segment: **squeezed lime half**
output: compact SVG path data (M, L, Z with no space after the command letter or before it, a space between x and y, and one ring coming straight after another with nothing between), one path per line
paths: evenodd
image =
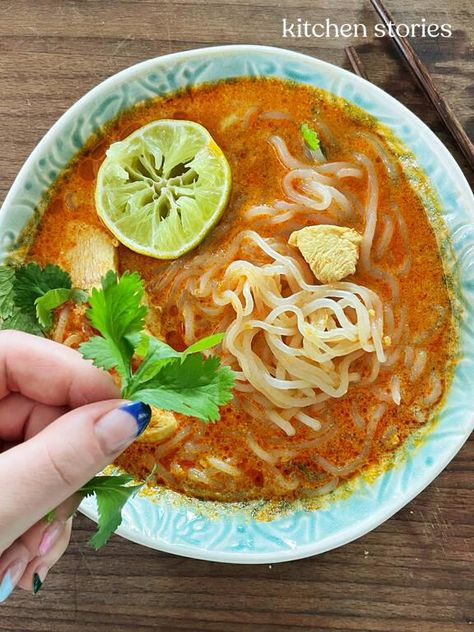
M206 236L218 221L227 205L231 188L231 171L224 154L204 127L192 121L164 119L147 124L124 139L111 145L98 172L95 199L98 215L118 240L132 250L142 254L161 259L175 259L195 248Z

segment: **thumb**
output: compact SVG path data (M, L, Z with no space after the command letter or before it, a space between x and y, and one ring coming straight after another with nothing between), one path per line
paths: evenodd
M90 404L73 410L59 418L31 439L0 454L1 503L0 508L0 552L41 518L75 492L98 472L115 459L146 427L150 420L151 410L148 405L137 402L124 402L117 399Z

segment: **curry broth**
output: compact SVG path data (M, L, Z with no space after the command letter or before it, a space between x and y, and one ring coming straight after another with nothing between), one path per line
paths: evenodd
M295 158L304 159L299 130L301 122L320 117L332 131L334 138L323 146L328 160L350 159L353 151L361 151L374 161L380 188L378 213L394 199L407 225L412 253L412 265L407 276L399 276L401 302L406 306L406 319L403 325L403 309L394 310L395 324L404 327L405 346L433 331L423 343L428 362L420 380L411 385L407 376L411 367L404 364L404 347L394 367L404 384L402 404L387 403L387 409L379 423L371 450L362 468L382 459L384 455L401 445L409 433L420 425L412 405L415 399L430 389L430 377L433 372L440 375L443 393L450 379L451 349L455 333L449 316L443 327L435 328L440 310L451 315L449 298L435 236L421 203L397 163L397 179L392 182L371 144L357 132L374 129L374 121L355 116L349 108L341 107L318 90L277 80L238 79L192 89L142 104L126 112L93 139L60 179L52 193L28 256L42 264L58 261L64 252L73 246L73 235L65 239L67 222L79 220L106 232L95 211L94 200L95 177L108 146L145 124L159 118L190 119L205 126L226 155L233 173L233 188L229 205L219 225L197 249L182 258L183 266L192 265L193 257L204 252L212 259L239 231L252 227L253 222L242 219L243 211L253 205L270 204L276 199L284 199L281 181L286 171L267 140L273 133L282 136ZM265 464L246 448L245 435L249 428L257 440L273 448L281 446L283 439L266 437L266 426L230 403L221 410L221 421L206 426L194 419L193 427L215 456L223 458L232 455L244 475L227 490L209 490L189 482L185 475L176 477L171 486L196 496L229 500L248 498L271 498L273 494ZM373 405L374 395L372 389L352 385L345 396L330 403L328 415L338 430L318 446L317 453L337 465L357 457L365 435L352 421L352 402L356 401L362 415ZM184 348L182 324L176 320L176 308L167 304L166 289L157 290L157 280L165 274L169 264L137 254L119 245L119 270L137 270L144 279L151 304L162 306L162 332L167 342L179 349ZM302 480L301 487L318 488L327 480L322 470L311 461L311 450L301 450L297 460L280 464L282 475L297 474ZM137 477L146 476L154 463L154 444L135 443L116 462ZM401 230L395 229L387 254L378 264L384 269L393 270L402 262L406 248ZM391 298L387 283L357 271L353 279L377 292L383 301ZM288 111L293 120L260 119L256 113L264 111ZM311 430L299 426L295 437L284 437L285 448L310 437ZM352 193L363 197L368 183L366 177L351 182ZM380 371L376 388L388 389L392 371ZM353 217L343 223L363 232L363 218ZM276 228L259 224L259 232L264 237L275 233ZM381 238L382 226L378 221L374 243ZM179 464L184 472L196 463L184 462ZM299 228L308 224L303 212L299 218ZM199 336L213 333L212 329L197 332ZM177 414L180 424L191 421ZM162 461L167 468L172 455Z

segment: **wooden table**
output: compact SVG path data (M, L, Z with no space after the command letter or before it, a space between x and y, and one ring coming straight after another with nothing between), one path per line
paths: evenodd
M272 566L235 566L195 561L141 548L116 536L97 554L85 544L94 526L85 517L78 517L69 551L47 578L44 589L35 598L20 592L0 607L0 630L63 632L171 631L176 630L231 632L246 630L277 632L292 630L346 631L461 632L474 622L473 595L473 473L474 442L470 441L435 482L396 516L358 541L315 558ZM254 0L107 0L0 0L0 199L4 197L23 161L58 116L86 91L111 74L141 60L171 52L215 44L256 43L289 47L348 68L342 47L352 42L359 50L373 82L388 91L418 115L440 136L473 183L472 174L432 109L415 86L388 41L345 39L281 39L282 18L345 23L363 22L370 28L377 21L368 1ZM469 133L474 134L472 33L472 0L387 0L398 21L410 24L425 18L430 22L451 23L454 35L448 39L417 39L412 42Z

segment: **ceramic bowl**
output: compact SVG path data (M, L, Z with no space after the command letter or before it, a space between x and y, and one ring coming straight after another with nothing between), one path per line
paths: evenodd
M321 508L308 512L296 504L271 521L263 522L255 518L260 504L230 505L191 500L171 492L137 497L126 506L119 534L140 544L181 555L214 561L240 563L270 563L311 556L342 545L363 535L387 519L423 490L441 472L461 447L474 426L474 198L460 169L443 144L413 113L380 89L347 71L315 58L282 49L256 46L222 46L172 54L149 60L126 69L103 82L80 99L61 117L40 142L19 173L0 212L0 261L18 246L22 229L37 215L41 197L61 171L94 131L137 102L193 85L239 76L283 78L324 89L360 106L389 128L404 144L427 176L438 199L450 237L457 271L462 312L460 318L460 357L446 402L437 421L432 423L421 439L409 442L398 455L394 466L370 481L365 476L353 481L351 490L329 496ZM94 520L98 515L93 500L86 499L81 506L82 511ZM408 172L411 160L405 160Z

